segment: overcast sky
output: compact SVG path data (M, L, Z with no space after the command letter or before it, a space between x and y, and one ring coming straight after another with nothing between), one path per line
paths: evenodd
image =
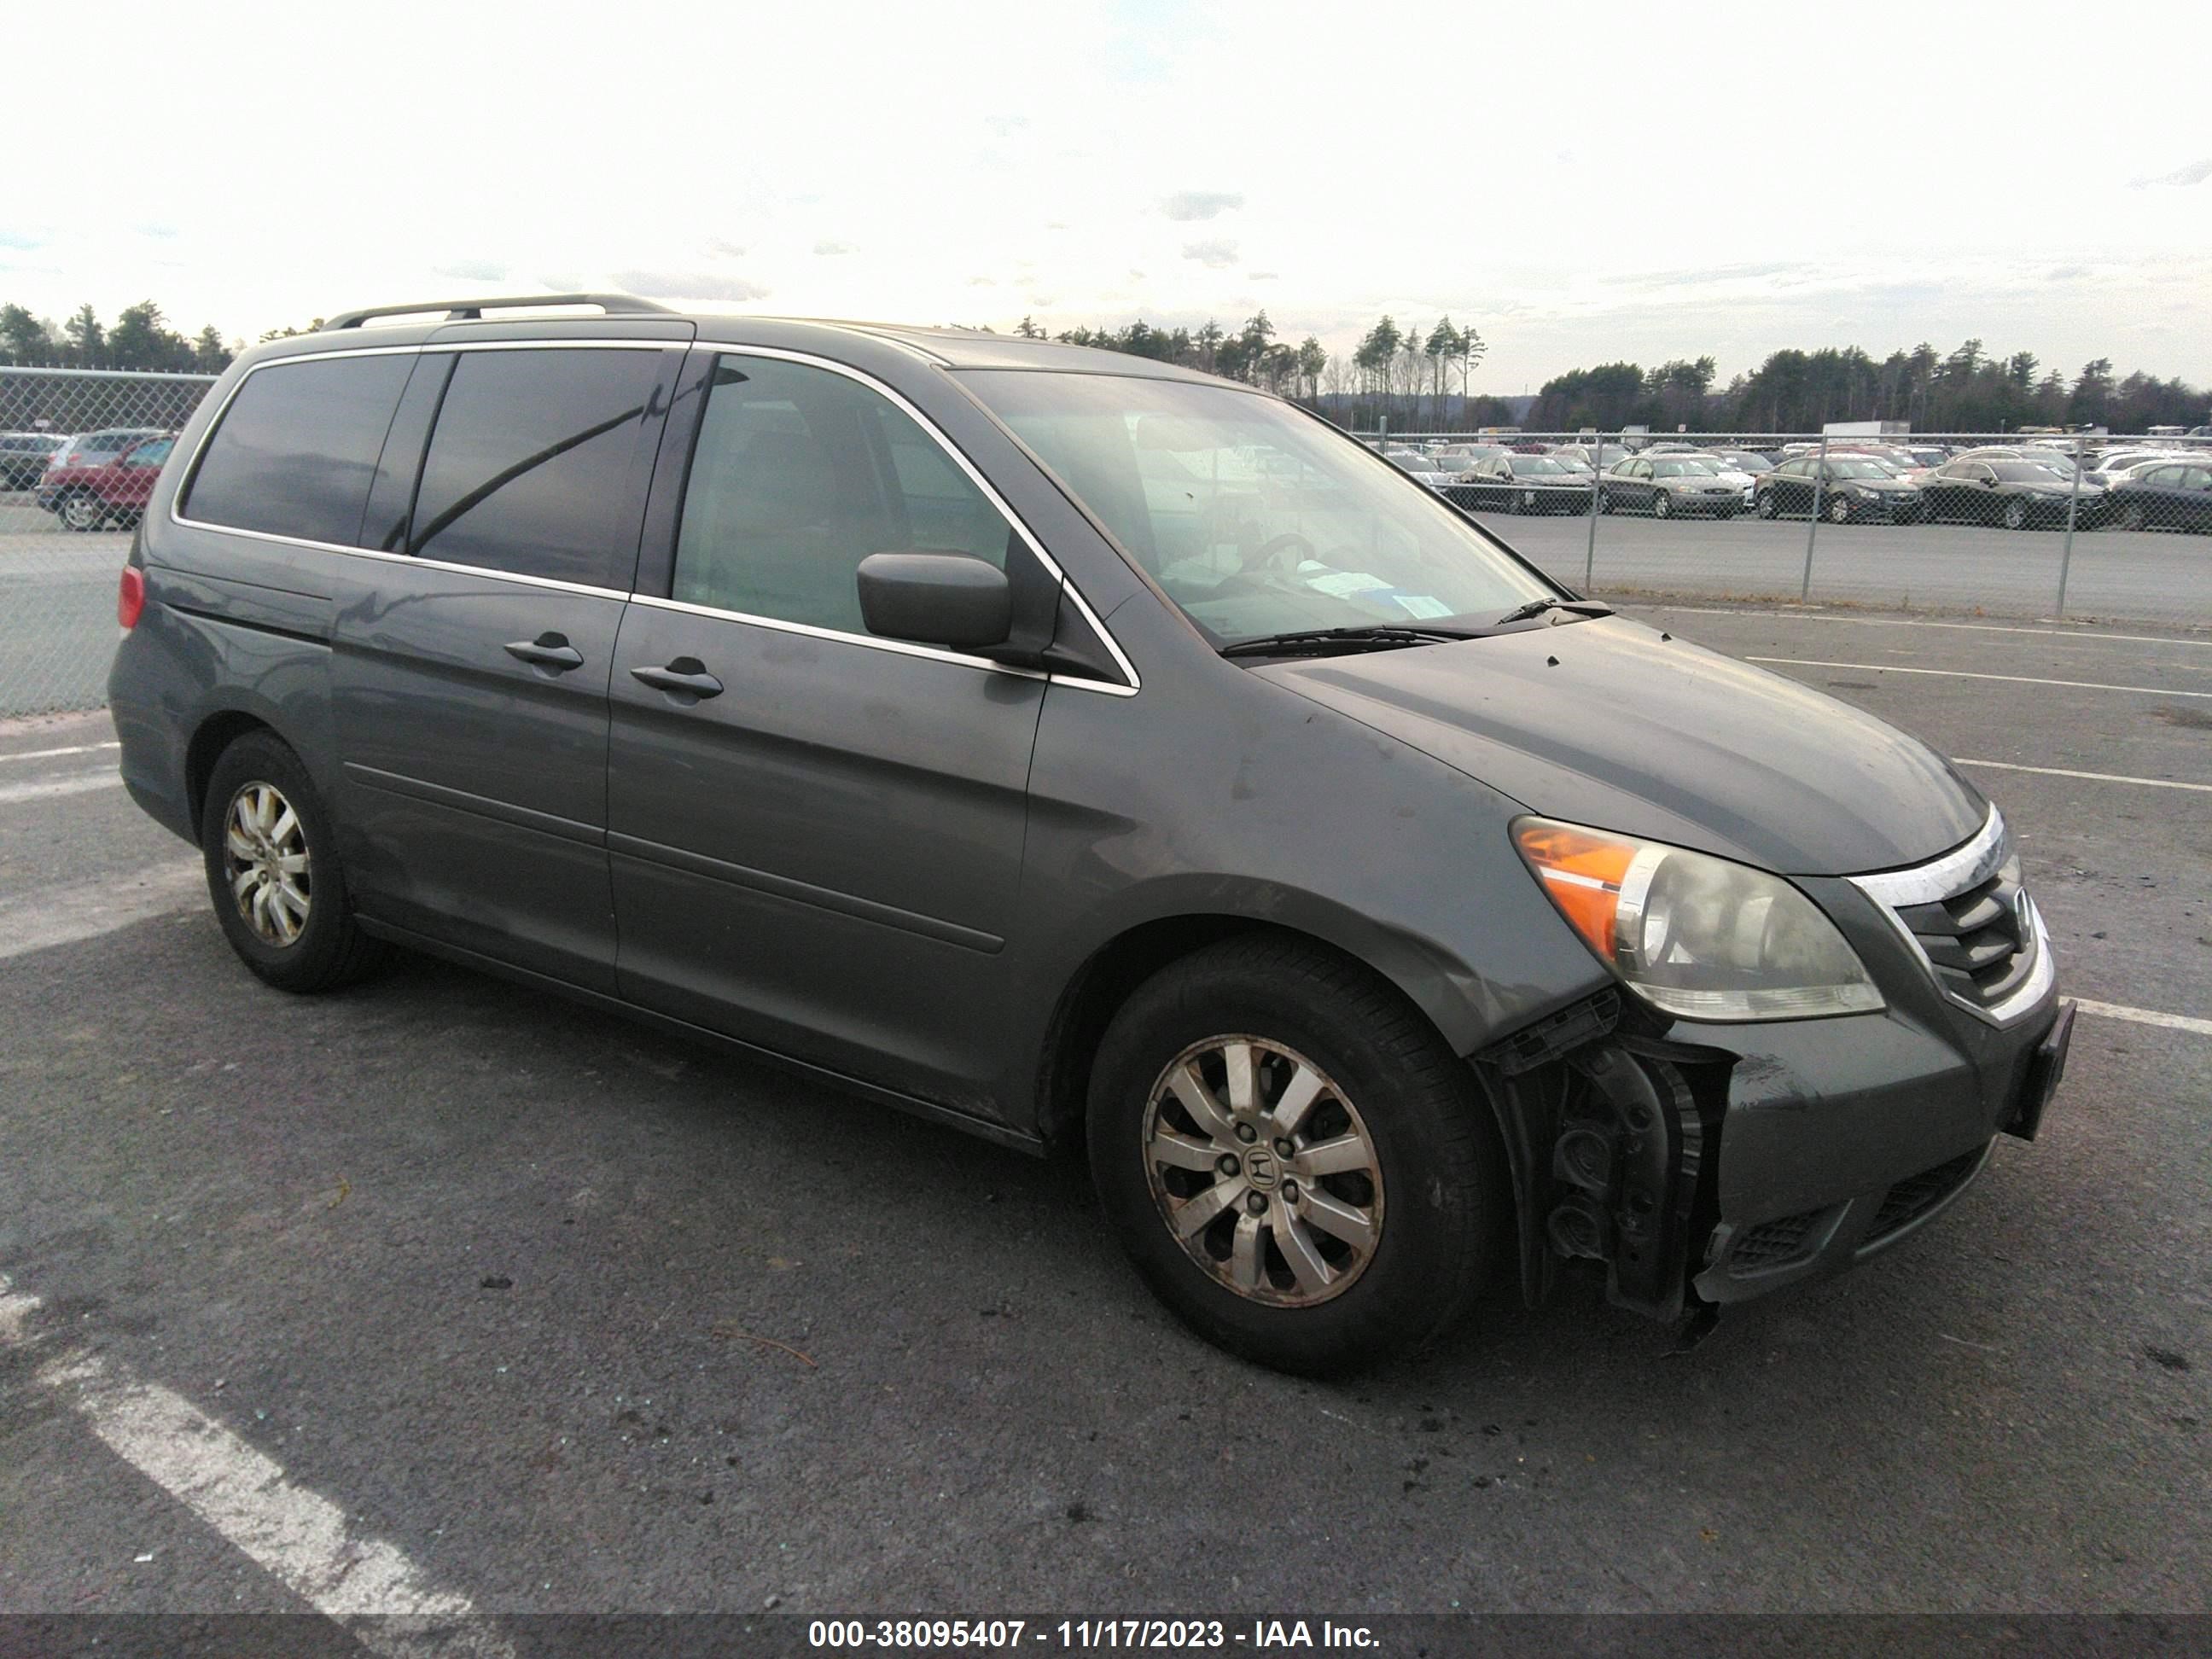
M2212 386L2212 4L1941 3L1325 6L1085 0L928 6L396 3L340 8L122 3L98 9L98 48L65 73L11 73L8 186L0 191L0 295L51 317L155 297L179 328L246 337L356 304L601 285L713 308L981 325L1238 321L1263 305L1282 333L1346 349L1376 315L1475 323L1492 345L1474 389L1517 393L1577 363L1713 355L1724 380L1781 345L1954 346L1970 334L2073 373L2093 356ZM48 15L75 47L90 17Z

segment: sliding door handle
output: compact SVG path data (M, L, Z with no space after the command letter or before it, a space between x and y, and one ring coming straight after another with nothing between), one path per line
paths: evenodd
M563 634L548 631L532 641L508 642L502 647L511 656L537 666L556 671L565 671L580 666L585 659L580 653L570 646Z
M704 699L720 695L725 690L721 681L708 672L696 658L678 657L662 667L633 667L629 672L638 681L675 696Z

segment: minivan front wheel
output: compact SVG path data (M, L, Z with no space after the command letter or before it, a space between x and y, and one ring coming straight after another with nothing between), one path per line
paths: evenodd
M1130 997L1102 1039L1091 1080L1087 1133L1093 1179L1127 1252L1157 1296L1198 1334L1245 1358L1285 1370L1319 1375L1345 1370L1441 1330L1481 1289L1498 1247L1507 1204L1493 1129L1468 1070L1395 990L1357 963L1294 939L1226 940L1164 969Z
M237 738L218 757L209 781L202 812L202 848L212 902L227 939L250 969L272 987L303 994L332 988L362 976L383 961L386 948L362 933L351 915L326 812L304 766L292 750L270 732L258 730Z

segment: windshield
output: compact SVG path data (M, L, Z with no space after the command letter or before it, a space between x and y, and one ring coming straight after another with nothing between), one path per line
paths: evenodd
M1568 470L1556 461L1547 457L1517 456L1511 458L1510 465L1512 471L1517 475L1561 475Z
M1881 479L1894 476L1878 460L1869 459L1833 459L1829 464L1829 476L1834 477Z
M2060 474L2045 464L2023 461L2004 462L1993 463L1993 470L2000 479L2018 482L2046 482L2059 481Z
M1661 477L1702 475L1710 473L1710 470L1697 459L1671 456L1652 460L1651 465L1653 475Z
M1273 399L1225 387L1122 376L981 370L963 373L963 381L1045 461L1135 562L1215 644L1298 629L1465 619L1487 626L1503 611L1556 592L1499 549L1431 491L1407 483L1318 421Z

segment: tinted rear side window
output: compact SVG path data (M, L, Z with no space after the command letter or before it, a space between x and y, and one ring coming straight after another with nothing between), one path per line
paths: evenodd
M477 350L460 354L431 438L416 501L410 550L423 557L594 586L626 587L634 567L641 510L632 483L641 425L662 364L660 349Z
M198 465L181 512L201 522L343 545L356 544L373 471L415 357L400 354L270 365L249 374L233 398Z

